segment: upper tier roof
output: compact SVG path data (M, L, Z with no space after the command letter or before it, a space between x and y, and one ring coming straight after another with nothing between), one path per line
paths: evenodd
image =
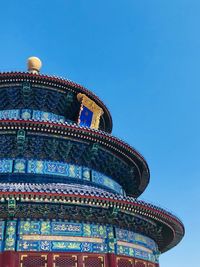
M84 87L74 82L54 76L51 76L26 72L2 72L4 73L0 73L0 86L1 84L10 83L16 83L26 81L30 82L33 84L37 85L42 85L46 87L48 86L54 89L56 89L62 92L62 91L67 92L72 92L76 94L81 93L85 94L87 96L92 100L100 107L101 107L103 111L103 115L101 116L100 125L100 129L109 133L113 132L112 131L112 119L111 115L109 111L102 101L93 93Z

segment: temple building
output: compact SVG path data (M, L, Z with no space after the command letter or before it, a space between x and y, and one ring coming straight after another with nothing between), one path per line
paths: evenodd
M123 141L112 135L112 118L110 112L101 100L93 93L82 86L71 81L52 76L40 74L41 62L37 57L30 57L28 61L28 72L8 72L0 73L0 266L5 267L158 267L160 254L167 251L177 245L184 236L184 226L178 218L166 210L138 199L148 185L150 177L149 169L146 161L140 153Z

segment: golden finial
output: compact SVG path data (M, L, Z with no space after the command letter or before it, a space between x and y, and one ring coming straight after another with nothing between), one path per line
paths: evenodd
M31 73L35 74L39 74L40 70L42 66L42 63L40 59L36 57L29 57L28 60L27 64L28 66L28 71Z

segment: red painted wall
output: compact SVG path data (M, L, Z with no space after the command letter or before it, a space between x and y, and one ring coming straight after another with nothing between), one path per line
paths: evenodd
M117 256L114 254L94 254L72 253L53 253L21 252L4 252L0 254L0 267L35 267L39 266L40 267L64 267L62 266L69 267L104 267L159 267L159 265L148 262L142 260L126 257L121 256Z

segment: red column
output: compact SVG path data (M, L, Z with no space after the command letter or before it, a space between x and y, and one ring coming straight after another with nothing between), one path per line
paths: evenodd
M2 262L0 266L3 267L18 267L17 260L18 259L17 256L16 252L10 251L6 251L2 253Z
M2 261L3 253L0 253L0 267L3 266L2 263Z
M108 263L108 267L117 267L116 259L116 255L112 253L113 254L108 253L110 254L107 254Z
M52 253L48 253L47 264L48 267L53 267L53 254Z
M84 254L78 254L78 267L83 267L84 266L83 263L83 258Z

